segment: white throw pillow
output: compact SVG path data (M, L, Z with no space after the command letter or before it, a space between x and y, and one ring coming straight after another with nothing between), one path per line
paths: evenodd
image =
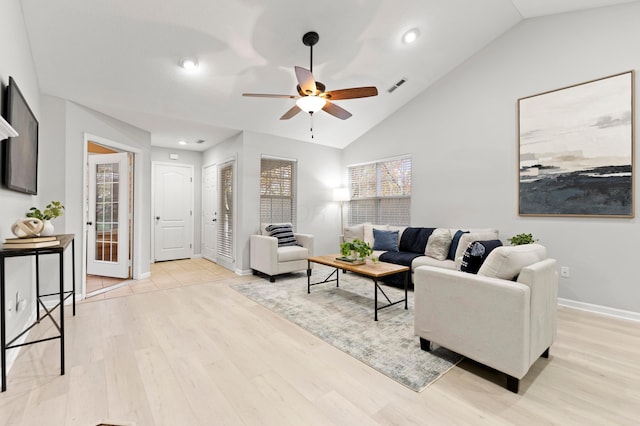
M448 229L440 228L436 228L429 237L425 250L425 255L440 260L444 260L447 258L452 239L452 235Z
M495 248L489 255L480 268L477 274L482 276L493 277L510 280L517 276L523 268L543 260L546 258L546 248L539 244L525 244L516 246L504 246Z
M388 224L386 225L374 225L370 223L364 223L363 241L369 243L370 246L373 247L374 243L373 229L384 230L388 230L389 226Z
M361 224L345 227L343 235L345 242L350 242L356 239L363 240L364 225Z

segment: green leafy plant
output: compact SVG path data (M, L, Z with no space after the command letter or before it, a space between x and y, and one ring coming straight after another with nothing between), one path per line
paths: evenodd
M531 233L527 234L523 233L519 234L513 236L507 240L512 244L510 245L518 245L529 244L533 243L537 241L537 239L534 239Z
M345 242L341 244L340 249L342 255L346 257L350 255L354 251L358 254L358 258L364 259L365 258L373 253L373 250L369 244L358 239L356 239L350 242Z
M51 201L42 211L35 207L31 207L29 211L26 213L26 217L30 217L35 218L42 220L50 220L56 218L60 216L64 213L64 207L60 201Z

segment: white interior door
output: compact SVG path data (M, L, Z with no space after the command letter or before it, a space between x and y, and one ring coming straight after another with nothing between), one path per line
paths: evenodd
M192 253L193 225L193 167L188 165L153 163L154 174L154 189L153 193L154 203L153 215L154 227L154 261L159 261L190 258Z
M129 192L130 184L129 161L127 152L114 154L92 155L88 157L89 167L89 206L87 227L88 231L87 246L87 274L123 278L129 278Z
M217 201L218 197L217 192L217 169L215 165L210 165L203 168L203 177L202 204L203 208L202 221L202 251L203 257L216 262L217 232L216 228L218 217L217 219L218 212Z

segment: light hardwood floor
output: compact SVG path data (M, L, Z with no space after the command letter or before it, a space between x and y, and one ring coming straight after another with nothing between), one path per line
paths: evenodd
M549 359L539 359L522 381L517 395L504 389L505 376L466 360L421 393L413 392L232 290L228 285L257 277L239 277L203 259L153 264L152 279L165 284L138 286L145 291L78 303L76 318L66 309L67 343L67 375L59 376L59 341L54 341L25 347L9 373L8 390L0 395L0 425L94 425L104 422L137 425L412 425L486 424L637 425L640 421L640 323L604 317L560 307L558 337ZM37 333L47 334L45 325Z

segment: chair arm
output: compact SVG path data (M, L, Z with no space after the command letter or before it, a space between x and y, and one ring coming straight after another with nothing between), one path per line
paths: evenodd
M278 253L277 254L278 245L278 241L276 237L257 235L251 235L250 240L250 264L252 269L260 271L269 275L273 275L277 273Z
M529 357L530 309L530 287L520 283L429 266L421 266L416 269L414 278L415 314L415 334L498 370L518 378L524 377L530 365Z
M299 245L308 249L308 256L311 257L313 256L314 236L310 234L294 233L295 237Z

